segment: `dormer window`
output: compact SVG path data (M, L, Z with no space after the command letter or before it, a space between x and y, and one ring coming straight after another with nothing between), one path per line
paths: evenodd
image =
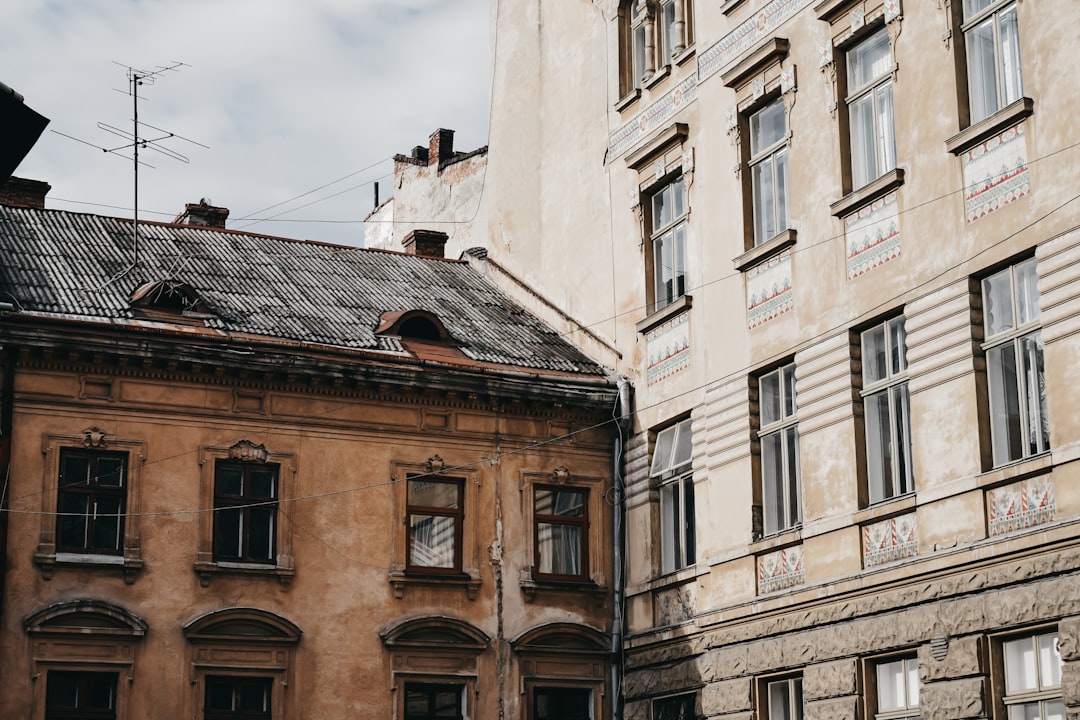
M388 311L383 313L380 318L380 322L374 331L378 335L391 335L406 339L445 343L450 344L453 340L446 328L436 315L424 310L410 310L408 311Z

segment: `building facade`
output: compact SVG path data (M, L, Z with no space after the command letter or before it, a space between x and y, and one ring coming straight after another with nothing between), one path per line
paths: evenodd
M202 204L187 205L188 223L141 223L136 254L131 221L29 207L0 206L0 324L4 362L0 424L11 455L2 499L7 531L0 630L0 717L46 719L383 717L387 718L599 718L611 712L612 478L619 385L611 375L498 291L466 262L287 240L220 229L227 211Z
M1080 395L1074 377L1080 362L1080 207L1075 188L1078 147L1074 121L1080 74L1069 50L1080 9L1070 0L642 0L553 3L533 1L497 4L492 124L484 201L490 205L485 249L495 261L609 344L619 371L634 379L635 409L625 457L627 570L620 701L625 718L997 718L1080 718Z

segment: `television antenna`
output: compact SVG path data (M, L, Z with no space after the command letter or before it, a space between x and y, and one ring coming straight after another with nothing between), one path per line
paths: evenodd
M105 147L53 130L57 134L133 161L133 190L134 210L133 233L133 261L131 266L113 280L118 278L138 265L139 259L139 165L152 168L156 167L140 159L140 150L156 152L166 157L189 164L191 159L169 147L164 142L175 139L208 149L207 145L139 120L139 100L144 99L139 93L139 87L155 84L158 78L189 65L178 61L172 61L167 65L160 65L152 70L143 69L113 61L115 65L125 68L129 89L115 91L131 96L133 108L132 127L130 132L103 122L97 122L97 128L122 139L124 144L113 147Z

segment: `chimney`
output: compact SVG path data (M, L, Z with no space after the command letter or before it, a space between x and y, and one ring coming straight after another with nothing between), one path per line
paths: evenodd
M428 159L429 164L441 163L453 158L453 141L454 131L446 129L437 129L430 137Z
M228 208L212 206L208 198L202 198L199 203L186 203L184 211L173 220L174 223L225 229L229 212Z
M420 256L438 258L445 258L445 245L448 239L448 234L437 230L416 229L409 232L401 242L408 254Z
M12 176L5 182L0 185L0 204L17 207L40 209L45 209L45 197L51 189L51 185L42 181L20 178Z

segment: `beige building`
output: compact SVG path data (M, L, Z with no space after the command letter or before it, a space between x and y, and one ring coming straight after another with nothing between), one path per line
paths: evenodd
M490 222L480 244L496 264L599 338L635 389L634 424L625 455L627 575L624 618L615 615L624 675L618 698L626 718L996 718L1080 718L1080 389L1080 202L1076 196L1078 67L1072 54L1080 8L1073 0L596 0L588 2L498 2L490 151L483 197Z
M3 363L0 427L6 470L1 503L5 545L0 613L0 717L51 720L393 718L400 720L511 718L539 720L604 717L611 712L612 482L620 385L613 376L499 291L466 261L446 260L431 236L412 246L434 257L302 242L222 229L228 210L193 203L175 223L140 223L137 253L131 220L49 210L14 193L0 207L0 329ZM42 195L48 185L24 185Z

